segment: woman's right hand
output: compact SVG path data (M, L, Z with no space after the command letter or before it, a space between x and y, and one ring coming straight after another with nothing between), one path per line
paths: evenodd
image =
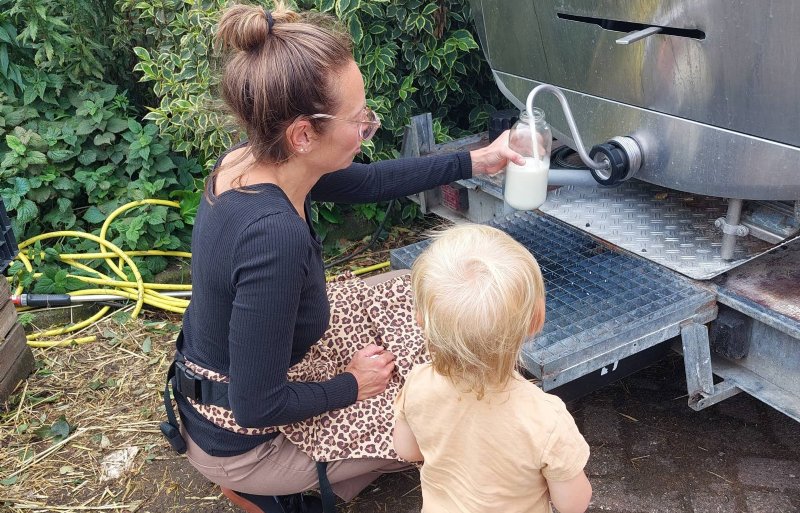
M375 396L383 392L386 388L394 370L394 355L375 344L371 344L356 352L353 358L344 371L354 375L358 384L358 401Z

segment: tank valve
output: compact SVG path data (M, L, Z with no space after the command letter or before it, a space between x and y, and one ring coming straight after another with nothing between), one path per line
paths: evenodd
M605 143L593 147L591 153L587 154L576 126L575 121L565 96L559 88L549 84L539 84L531 90L527 98L526 107L529 117L533 119L533 106L535 98L540 92L551 92L560 103L574 142L575 148L583 163L591 170L591 174L595 181L603 185L616 185L632 177L642 167L642 150L636 140L631 137L615 137Z
M617 185L629 179L640 169L642 162L642 151L636 140L630 137L615 137L605 143L594 146L589 153L590 158L595 162L608 164L600 168L592 168L590 171L595 180L600 184L608 186Z

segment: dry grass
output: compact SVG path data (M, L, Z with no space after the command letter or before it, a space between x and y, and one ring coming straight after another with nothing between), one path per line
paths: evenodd
M34 349L37 368L27 381L19 387L4 406L0 420L2 435L0 454L0 502L11 511L133 511L143 502L133 498L136 487L134 476L146 465L161 455L162 440L158 427L162 414L160 405L164 376L173 352L173 342L180 325L179 316L161 316L131 320L125 311L95 324L88 332L99 337L97 342L72 348ZM116 480L102 481L101 461L112 452L124 448L136 448L138 452L129 473Z

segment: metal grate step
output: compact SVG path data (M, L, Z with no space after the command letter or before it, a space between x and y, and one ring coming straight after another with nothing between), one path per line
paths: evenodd
M528 371L541 380L544 389L549 390L651 347L680 333L680 324L690 319L703 323L715 317L714 295L711 291L651 262L607 245L559 221L526 211L488 223L508 233L532 252L542 269L547 291L547 315L543 331L523 347L523 364ZM431 241L422 242L391 251L392 268L410 268L416 258Z

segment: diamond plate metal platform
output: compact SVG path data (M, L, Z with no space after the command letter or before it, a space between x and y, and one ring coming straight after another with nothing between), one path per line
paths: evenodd
M738 239L733 260L727 261L720 257L722 233L714 224L715 219L725 216L727 208L725 199L691 194L664 188L643 182L632 180L614 188L590 188L562 187L549 193L547 202L539 209L543 212L598 237L694 279L707 280L744 263L771 249L775 246L750 236Z
M705 287L696 284L649 261L618 250L547 216L526 212L513 214L504 219L487 223L505 231L531 251L538 261L544 276L547 293L547 314L543 331L523 347L523 364L530 373L542 380L542 389L549 390L649 348L680 333L681 324L688 321L706 323L716 316L714 294ZM430 242L422 242L391 251L392 268L408 268Z

